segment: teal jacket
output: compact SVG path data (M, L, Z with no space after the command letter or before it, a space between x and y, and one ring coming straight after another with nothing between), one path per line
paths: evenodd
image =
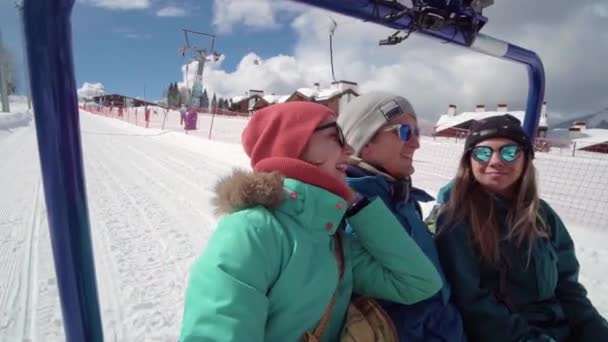
M442 286L441 278L432 264L410 237L403 233L400 224L380 200L375 200L348 220L360 237L356 241L339 230L347 205L343 199L323 189L291 179L270 182L259 174L237 174L223 183L224 187L217 202L219 207L232 212L222 217L202 254L193 264L185 298L185 305L180 341L299 341L305 332L315 329L337 287L336 303L322 341L334 341L338 340L353 290L369 296L409 304L429 298L439 291ZM333 236L336 232L342 236L345 267L341 282L334 252ZM246 191L254 187L257 191ZM246 186L247 182L256 186Z
M482 262L469 237L469 227L467 222L446 227L444 214L439 214L438 225L437 246L444 271L452 288L453 297L463 316L466 331L470 341L510 342L515 341L608 341L608 323L600 315L589 300L585 288L578 282L579 264L575 255L573 241L560 218L546 202L542 201L541 215L550 228L550 237L538 240L533 247L529 265L526 251L520 249L510 240L503 240L500 244L501 251L507 261L499 267ZM497 221L502 223L501 230L506 232L506 204L496 198ZM441 191L437 201L444 202L449 196L450 185Z

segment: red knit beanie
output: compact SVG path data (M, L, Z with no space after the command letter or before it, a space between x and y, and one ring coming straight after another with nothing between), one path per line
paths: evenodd
M287 177L299 180L325 189L350 201L352 195L346 184L345 180L341 182L317 167L300 159L314 131L322 121L331 116L335 116L334 112L326 106L310 102L289 102L285 103L272 105L255 112L242 134L242 143L246 154L250 157L252 169L261 172L277 171Z

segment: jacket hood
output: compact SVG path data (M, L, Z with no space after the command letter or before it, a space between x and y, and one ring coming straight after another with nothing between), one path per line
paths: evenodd
M452 179L451 181L442 187L440 189L437 196L437 202L440 204L446 204L449 199L455 180L456 179Z
M283 185L284 177L280 174L276 172L252 172L238 169L234 169L231 174L219 180L214 189L215 195L212 201L215 215L222 215L257 206L263 206L269 208L276 208L281 205L283 198Z

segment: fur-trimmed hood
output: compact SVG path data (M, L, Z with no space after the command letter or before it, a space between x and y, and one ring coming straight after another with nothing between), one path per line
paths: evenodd
M281 205L283 198L283 185L284 177L280 174L276 172L253 172L240 169L235 169L229 176L223 177L214 187L215 196L212 201L214 206L214 211L216 215L221 215L230 213L259 205L269 208L276 208Z

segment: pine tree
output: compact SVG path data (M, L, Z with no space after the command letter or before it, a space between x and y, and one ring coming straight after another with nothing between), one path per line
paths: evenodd
M173 82L171 82L169 87L168 96L168 105L171 106L178 106L179 99L178 98L179 94L177 88L177 84Z
M179 89L177 83L178 82L174 82L173 88L174 96L174 104L175 106L179 106L181 104L180 101L180 94Z
M214 92L213 97L211 103L211 108L213 109L217 108L217 98L215 93Z
M181 102L180 90L178 87L177 82L174 82L173 90L174 94L174 105L176 106L180 106L182 101Z
M172 83L170 83L166 91L166 100L168 106L172 105Z
M204 108L208 108L209 106L209 100L208 95L206 89L204 89L202 97L203 97L202 102L202 107Z
M187 102L185 95L183 92L186 89L184 88L179 88L176 83L177 93L177 106L179 107Z

